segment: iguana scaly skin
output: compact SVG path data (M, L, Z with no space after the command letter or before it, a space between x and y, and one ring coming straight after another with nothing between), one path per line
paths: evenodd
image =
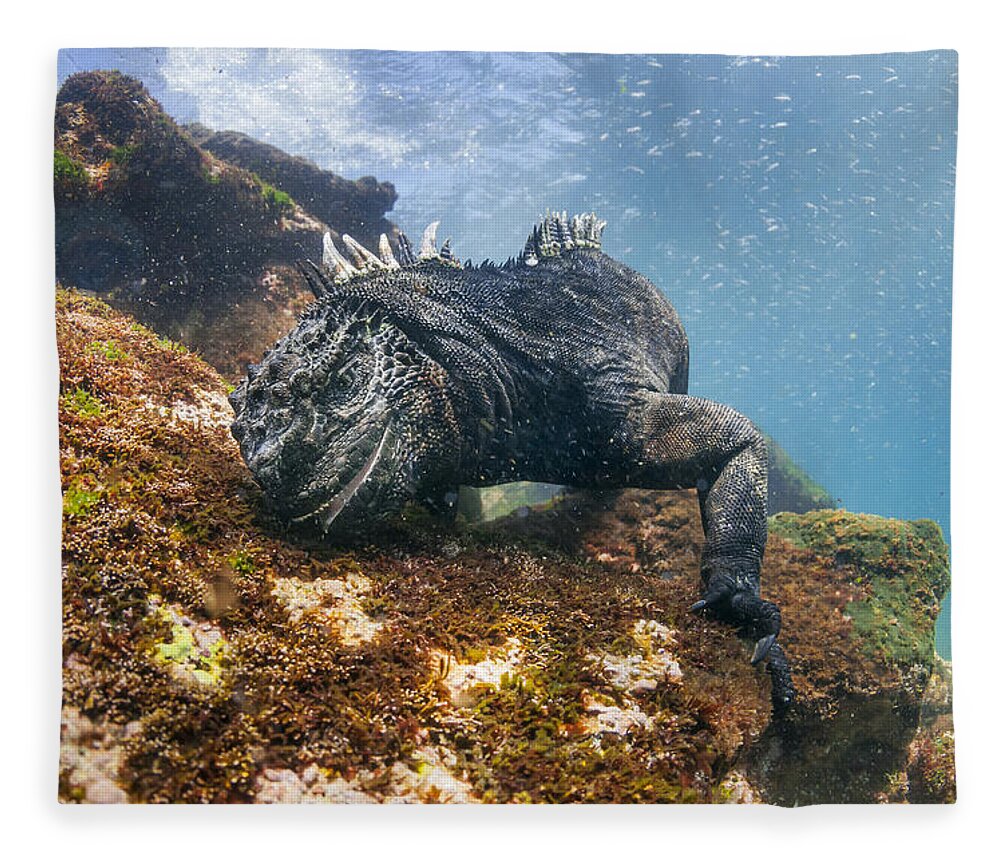
M346 235L342 237L350 262L326 234L323 267L308 262L301 267L317 298L296 327L270 350L230 397L237 417L231 429L249 467L279 516L332 533L356 532L375 519L397 513L408 499L453 505L459 485L483 486L513 481L537 481L587 488L697 488L705 537L702 561L703 596L692 609L707 609L757 640L752 662L768 660L775 706L782 710L794 696L790 672L777 638L780 628L779 608L759 597L760 569L766 541L767 455L764 439L747 418L725 405L687 395L688 342L677 313L646 278L600 252L602 223L592 216L548 215L533 231L519 257L502 265L457 263L447 243L438 251L434 241L436 222L428 228L418 257L401 236L397 259L384 235L377 256Z

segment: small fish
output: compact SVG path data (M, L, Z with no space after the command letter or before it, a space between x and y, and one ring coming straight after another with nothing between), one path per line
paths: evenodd
M569 184L581 182L587 180L587 175L580 173L576 173L574 174L567 174L549 183L547 187L553 187L564 184Z

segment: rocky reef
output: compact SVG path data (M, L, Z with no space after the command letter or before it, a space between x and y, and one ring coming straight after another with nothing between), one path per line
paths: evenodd
M696 499L689 493L572 494L486 522L445 524L415 506L376 539L351 547L326 547L287 532L270 517L229 433L228 383L203 360L94 298L59 290L57 320L61 368L60 443L63 489L63 631L64 701L60 797L65 802L769 802L947 802L955 798L947 668L933 653L933 620L948 582L948 551L934 523L908 523L832 510L773 517L763 591L784 609L783 638L800 696L786 719L772 719L767 672L749 665L749 648L730 629L687 610L699 592L698 561L702 538Z
M200 145L190 132L178 126L138 81L113 70L72 74L61 87L56 100L54 168L57 279L63 284L99 293L112 305L196 350L225 375L233 378L292 326L311 294L295 267L296 260L320 256L323 231L348 232L368 238L382 230L394 238L396 229L383 217L396 200L392 185L367 177L351 182L241 136L233 152L240 161L231 162Z

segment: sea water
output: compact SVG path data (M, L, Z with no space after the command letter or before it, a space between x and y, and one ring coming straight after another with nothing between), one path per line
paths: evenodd
M350 178L367 175L394 182L400 197L390 217L412 236L436 219L461 258L503 260L518 253L530 227L546 210L595 211L608 222L603 248L662 287L684 321L691 343L690 393L736 406L776 440L847 509L892 517L934 519L949 537L949 420L952 238L957 116L957 54L949 51L827 57L350 52L287 50L114 50L68 50L60 53L59 82L78 70L112 67L139 78L177 121L240 131ZM950 657L950 625L947 601L938 624L938 650Z

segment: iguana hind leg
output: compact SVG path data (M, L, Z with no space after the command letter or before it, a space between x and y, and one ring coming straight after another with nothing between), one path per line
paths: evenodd
M772 681L772 696L776 709L783 710L795 695L785 655L776 641L782 623L778 606L760 598L760 570L767 538L767 450L764 438L746 417L722 404L682 394L647 394L633 415L634 470L629 476L629 485L654 489L697 488L705 537L701 566L703 583L703 597L691 607L696 611L706 609L739 628L756 641L752 664L767 659Z

